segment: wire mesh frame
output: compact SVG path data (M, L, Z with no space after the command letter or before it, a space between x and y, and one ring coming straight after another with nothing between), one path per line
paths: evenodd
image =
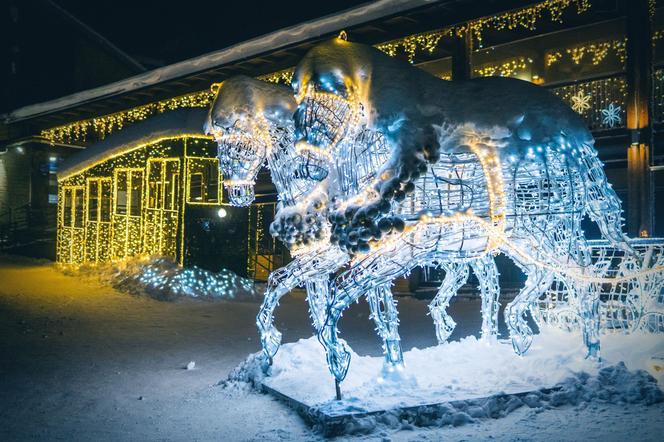
M590 289L599 292L600 306L600 330L605 333L642 331L654 333L664 333L664 276L661 272L642 274L639 270L664 266L664 239L660 238L630 239L630 244L643 260L640 264L623 250L618 249L605 240L592 240L588 241L593 274L608 280L616 278L616 282L595 282ZM578 329L581 320L578 307L579 302L570 286L563 280L557 279L539 300L535 315L544 322L568 330Z

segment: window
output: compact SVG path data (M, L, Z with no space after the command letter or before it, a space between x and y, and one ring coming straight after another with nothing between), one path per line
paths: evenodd
M118 215L140 216L142 205L143 172L139 170L132 170L122 169L116 171L115 179L116 185L115 213ZM102 187L102 194L105 192Z
M131 186L130 205L130 216L140 216L141 211L142 195L142 186L143 182L142 177L142 171L132 171L131 174Z
M116 214L121 215L127 215L127 209L128 195L127 191L128 179L128 172L124 171L118 171L116 175L116 184L117 188L116 193Z
M72 194L73 192L71 188L64 188L64 203L63 223L65 227L70 227L72 224L72 201L73 203Z
M88 181L88 221L95 222L99 221L104 222L110 222L111 202L111 180L108 178L90 178Z
M110 222L112 194L111 187L111 179L106 179L101 181L100 208L100 221L105 222Z
M190 190L189 192L190 202L203 202L204 189L203 191L204 182L203 173L195 173L190 176Z
M218 159L214 158L189 158L187 162L189 170L188 189L188 203L195 204L218 204L220 201L220 177L219 172Z
M74 221L73 226L77 228L83 228L84 204L84 190L82 187L74 189Z
M150 161L148 168L148 208L151 209L157 208L161 206L162 180L162 161Z
M179 202L179 181L180 171L179 173L180 164L178 159L160 159L156 160L150 160L148 168L148 209L177 210Z
M177 210L178 205L179 187L179 161L166 161L164 164L164 170L165 174L163 187L164 189L164 210Z
M96 180L88 180L88 221L98 221L99 219L98 215L99 191L99 182Z
M85 186L68 187L68 186L63 189L64 200L63 205L63 226L68 227L83 228L85 212Z

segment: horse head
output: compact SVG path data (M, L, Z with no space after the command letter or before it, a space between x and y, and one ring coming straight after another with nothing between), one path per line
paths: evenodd
M219 146L218 153L221 171L224 177L224 184L228 191L230 203L237 206L248 206L254 199L254 187L257 174L267 157L279 142L284 133L292 132L292 116L296 105L288 87L267 83L244 76L237 76L223 82L219 88L205 125L206 132L213 135Z

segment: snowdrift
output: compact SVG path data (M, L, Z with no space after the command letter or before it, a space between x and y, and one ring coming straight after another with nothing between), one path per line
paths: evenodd
M139 258L95 266L81 266L74 270L66 270L67 273L85 274L96 277L109 284L119 290L140 296L145 295L163 301L170 301L185 297L207 299L250 301L262 298L260 290L254 284L252 280L238 276L230 270L224 269L217 273L202 269L195 266L186 268L180 267L169 258L161 257L151 257L147 258Z

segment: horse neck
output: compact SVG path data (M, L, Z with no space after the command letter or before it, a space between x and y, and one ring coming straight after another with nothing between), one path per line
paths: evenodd
M364 130L350 143L346 144L336 161L336 170L338 175L337 179L339 187L339 191L343 197L347 197L357 194L374 180L380 168L388 161L390 154L389 147L384 139L380 134L368 130Z
M267 163L269 168L272 181L277 191L279 199L287 206L293 205L295 197L298 195L298 189L296 185L296 178L294 178L293 168L296 163L297 156L293 142L293 132L286 129L282 131L273 130L270 134L272 143L271 148L267 156Z

